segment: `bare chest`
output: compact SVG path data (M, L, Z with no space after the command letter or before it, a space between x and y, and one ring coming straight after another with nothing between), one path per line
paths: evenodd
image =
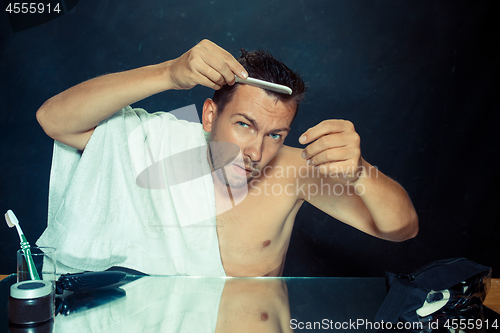
M282 266L290 238L296 213L300 206L294 198L270 195L266 195L262 192L256 193L249 192L249 194L243 201L217 216L217 231L222 262L228 276L251 276L274 275Z

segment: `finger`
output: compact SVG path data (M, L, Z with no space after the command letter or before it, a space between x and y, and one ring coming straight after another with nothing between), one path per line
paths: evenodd
M318 166L325 163L334 162L340 162L348 160L355 157L355 152L352 148L346 147L339 148L334 148L323 151L315 155L307 160L307 164L313 166Z
M199 80L198 78L199 83L198 84L202 85L215 90L219 90L222 86L222 85L215 82L209 79L208 77L204 76L200 76Z
M229 67L225 61L218 56L214 54L209 50L203 47L204 52L199 52L197 57L195 61L193 61L193 67L199 74L204 76L215 83L221 86L225 84L231 85L235 83L235 78L234 74Z
M327 134L341 133L354 128L353 124L350 121L334 119L335 120L326 120L311 128L310 128L300 136L299 141L302 144L306 144L311 142Z
M196 83L216 90L220 89L225 82L221 75L217 72L204 64L200 66L195 66L193 69L193 74L197 78L193 79Z
M232 74L232 76L236 75L239 77L244 79L248 77L248 74L244 67L227 51L222 48L214 43L208 40L204 40L204 46L215 56L222 60L228 67ZM230 78L226 73L220 73L226 78L226 82L234 82L234 77Z
M218 73L218 80L213 82L215 82L222 85L225 84L233 85L235 82L235 78L234 74L229 67L225 61L218 57L214 55L209 53L204 55L202 59L205 63L205 65L212 69L215 73L209 70L207 71L214 77L210 77L212 80L216 78Z
M204 55L194 60L193 60L191 64L192 70L191 70L194 76L193 80L196 84L200 84L211 88L218 89L223 86L226 82L224 78L219 71L215 70L209 63L219 61L214 57ZM210 60L204 60L208 58ZM234 80L234 74L233 76Z
M340 133L328 134L321 137L307 146L302 153L302 158L308 159L324 151L329 149L350 146L356 146L359 141L359 137L356 132L344 132Z
M195 70L195 74L196 76L205 78L217 85L221 86L225 84L226 84L226 82L223 76L219 72L208 65L203 61L202 60L202 64L198 65L194 68Z

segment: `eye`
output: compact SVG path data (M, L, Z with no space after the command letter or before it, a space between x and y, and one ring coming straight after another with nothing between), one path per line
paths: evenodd
M249 127L248 124L244 123L245 122L238 121L237 124L243 127Z
M268 135L270 136L270 137L276 140L280 140L282 136L279 134L272 133Z

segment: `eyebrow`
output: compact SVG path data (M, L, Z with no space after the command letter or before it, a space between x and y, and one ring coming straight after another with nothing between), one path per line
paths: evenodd
M241 113L237 113L232 116L241 116L245 118L248 121L258 130L259 130L259 126L256 121L255 119L251 118L245 114ZM275 129L271 130L270 133L274 133L281 132L285 131L289 133L290 129L289 127L282 127L284 128Z

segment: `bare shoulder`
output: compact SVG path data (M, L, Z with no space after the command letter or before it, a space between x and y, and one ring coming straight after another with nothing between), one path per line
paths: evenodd
M294 166L298 167L307 165L305 160L301 156L303 149L297 148L292 147L284 145L278 152L274 159L272 160L272 164L274 167L279 166Z
M262 174L268 183L277 183L286 184L290 187L299 186L310 177L314 174L314 169L307 165L306 160L301 157L302 149L287 146L283 146L278 152L271 162L265 167Z
M298 148L289 147L284 145L278 152L271 162L265 167L264 174L268 176L272 175L272 178L277 178L273 181L289 182L293 180L295 184L295 180L299 174L303 176L310 173L310 168L301 156L303 150Z

